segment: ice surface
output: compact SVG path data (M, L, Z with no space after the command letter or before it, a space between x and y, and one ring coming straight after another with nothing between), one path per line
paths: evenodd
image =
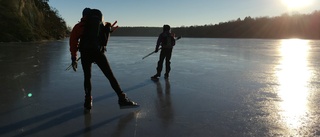
M114 73L122 88L128 95L130 99L139 103L142 107L135 109L119 109L116 96L109 83L97 66L93 65L92 79L93 87L93 108L91 113L84 113L83 108L84 95L83 86L83 75L80 63L78 72L64 71L71 64L68 40L30 43L0 43L0 81L2 89L0 93L0 136L90 136L95 137L100 136L173 137L251 136L320 136L319 105L320 101L319 90L320 73L319 69L320 41L310 40L272 40L250 39L206 39L184 38L178 41L172 56L172 69L169 80L165 80L162 76L157 83L149 79L155 74L159 53L154 54L143 60L141 58L154 50L156 37L112 37L108 46L107 56Z

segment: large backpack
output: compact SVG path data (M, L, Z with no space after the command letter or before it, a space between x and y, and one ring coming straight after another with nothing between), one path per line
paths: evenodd
M106 39L106 35L104 31L104 26L102 22L101 18L98 14L97 16L97 11L91 10L93 11L90 11L89 15L86 16L86 19L84 23L84 28L82 36L80 40L79 49L81 51L101 51L102 46L105 45Z
M173 36L172 37L171 33L163 33L162 35L161 42L161 46L164 48L173 48L173 47L175 44L175 40Z

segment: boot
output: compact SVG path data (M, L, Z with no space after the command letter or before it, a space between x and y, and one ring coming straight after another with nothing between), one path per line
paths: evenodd
M150 78L156 80L160 77L160 74L158 73L156 74L155 75Z
M135 108L140 106L136 103L128 99L128 98L125 93L121 93L121 94L117 96L119 97L118 104L120 105L120 109L131 108Z
M84 108L87 110L91 110L92 106L92 96L85 96Z
M169 73L165 73L164 76L165 79L168 79L169 77Z

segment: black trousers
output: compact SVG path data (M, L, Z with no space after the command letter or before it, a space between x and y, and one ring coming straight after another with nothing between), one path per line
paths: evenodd
M91 96L91 87L92 89L91 82L91 73L92 63L96 63L103 73L108 79L111 85L114 90L118 95L122 93L122 91L118 83L118 82L113 74L113 73L108 62L107 58L104 53L100 52L81 52L81 61L84 74L84 87L86 96Z
M162 48L162 50L161 50L159 59L158 64L156 70L157 68L157 75L161 75L162 67L163 69L163 63L165 59L166 62L166 74L170 74L169 73L171 69L170 64L171 64L170 60L172 55L172 50L174 49L170 48Z

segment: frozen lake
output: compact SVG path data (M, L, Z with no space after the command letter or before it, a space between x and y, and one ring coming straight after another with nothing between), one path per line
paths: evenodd
M111 37L108 47L107 56L114 73L120 85L132 100L140 104L141 108L133 109L119 109L116 96L109 83L97 66L93 64L92 80L93 108L91 114L83 113L84 92L83 87L83 74L80 62L78 72L64 71L71 64L68 40L30 43L0 43L0 62L1 66L0 77L1 88L0 97L0 136L28 136L32 137L55 136L78 136L95 137L99 136L148 137L197 137L230 136L238 137L259 136L320 136L320 41L291 39L282 40L246 39L205 39L183 38L178 41L173 51L170 77L167 82L162 76L158 82L151 81L149 77L155 74L159 53L154 54L142 60L142 57L153 51L155 47L156 37Z

